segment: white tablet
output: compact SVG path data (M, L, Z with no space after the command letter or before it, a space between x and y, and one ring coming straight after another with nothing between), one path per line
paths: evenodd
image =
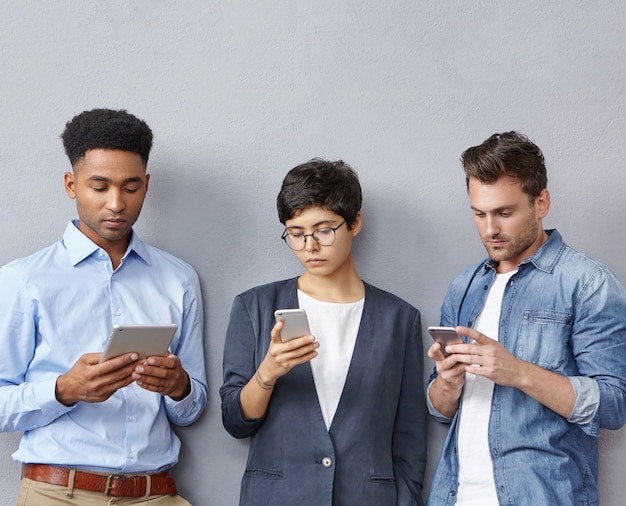
M130 352L135 352L139 354L140 358L151 356L162 356L166 353L177 328L177 324L132 324L130 325L116 325L114 326L105 346L105 350L100 360L102 362L119 355Z

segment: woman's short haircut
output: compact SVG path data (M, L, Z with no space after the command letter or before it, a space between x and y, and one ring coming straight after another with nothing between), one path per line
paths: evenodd
M347 164L340 160L336 161L327 161L318 157L291 169L285 177L277 199L277 208L280 222L284 224L299 212L311 207L325 208L343 217L350 229L353 225L361 208L362 200L362 191L356 172Z

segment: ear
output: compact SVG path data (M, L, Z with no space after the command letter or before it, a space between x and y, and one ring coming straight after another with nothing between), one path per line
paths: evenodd
M550 207L550 194L546 187L544 188L536 199L535 204L537 212L537 216L542 219L546 217L549 211Z
M76 199L75 186L75 175L71 172L66 172L64 175L64 184L65 190L70 199Z
M145 192L147 193L149 185L150 175L151 174L146 174L145 183Z
M357 214L350 230L353 236L354 237L355 237L360 233L362 226L362 215L360 211Z

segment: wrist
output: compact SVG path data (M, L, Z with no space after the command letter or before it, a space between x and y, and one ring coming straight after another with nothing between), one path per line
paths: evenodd
M274 387L275 383L269 383L265 382L261 375L260 370L260 368L256 370L255 374L255 378L259 387L260 387L264 390L272 390Z
M428 391L429 398L431 403L435 409L448 418L452 418L459 406L461 394L462 394L463 384L459 386L442 380L439 375L432 384L430 389Z
M64 383L65 375L60 375L57 379L55 386L55 397L57 401L67 407L69 407L79 401L70 398L67 394L66 390L63 383Z
M180 401L186 398L191 392L191 382L188 374L185 371L185 382L183 390L182 388L182 393L179 395L175 395L174 393L170 394L170 398L175 401Z
M464 383L464 377L460 380L452 381L446 380L442 378L441 373L434 379L433 387L439 392L444 395L452 397L460 397L463 389Z

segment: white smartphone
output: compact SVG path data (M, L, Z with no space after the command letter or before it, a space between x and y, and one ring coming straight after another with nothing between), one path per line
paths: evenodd
M306 313L303 309L279 309L274 312L274 314L276 321L283 321L284 323L281 333L281 340L285 342L295 338L311 334L310 331L307 318Z
M462 339L456 332L455 327L447 327L429 326L428 329L429 332L434 341L440 343L441 347L441 352L446 358L449 354L445 350L445 346L453 344L463 344L464 341Z
M105 346L105 350L100 360L100 363L119 355L130 352L137 352L141 359L150 356L162 356L166 353L177 328L177 324L133 324L131 325L114 325L110 335Z

